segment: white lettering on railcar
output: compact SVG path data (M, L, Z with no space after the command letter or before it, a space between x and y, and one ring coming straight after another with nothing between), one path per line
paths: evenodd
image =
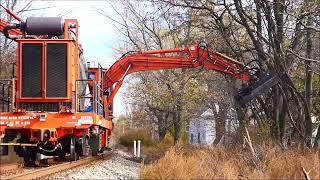
M92 120L93 119L92 116L80 116L80 119L83 120Z
M0 121L0 125L14 126L18 126L23 125L21 126L26 125L30 125L31 124L30 121Z
M93 119L79 119L78 122L78 124L93 124Z
M30 115L32 116L0 116L0 120L31 120L35 118L35 115Z
M76 124L78 122L69 121L65 123L69 124Z

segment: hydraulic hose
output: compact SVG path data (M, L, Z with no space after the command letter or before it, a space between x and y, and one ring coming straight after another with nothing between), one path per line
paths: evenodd
M21 24L13 24L11 25L5 26L3 30L3 34L4 34L6 38L16 41L16 39L19 37L17 36L12 36L9 34L9 30L14 29L19 29L21 28Z

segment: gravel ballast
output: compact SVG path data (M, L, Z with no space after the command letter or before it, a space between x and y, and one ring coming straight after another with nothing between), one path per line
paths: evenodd
M46 179L138 179L139 176L140 164L126 159L126 158L130 158L130 155L122 151L116 150L110 159L101 160L93 162L87 165L68 170L67 171L55 174Z

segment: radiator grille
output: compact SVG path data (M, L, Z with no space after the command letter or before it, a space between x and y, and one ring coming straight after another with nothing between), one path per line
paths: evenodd
M33 111L50 112L58 112L60 110L60 106L69 107L71 107L71 103L60 103L52 102L54 103L46 102L44 103L18 103L17 105L18 107L23 109L27 111Z
M48 43L47 46L47 77L46 96L49 97L67 97L67 44L65 43Z
M23 109L27 111L43 111L41 112L46 111L55 112L59 111L59 103L19 103L18 106Z
M21 77L22 85L22 97L42 97L42 47L43 45L39 43L23 43L22 46L22 79Z

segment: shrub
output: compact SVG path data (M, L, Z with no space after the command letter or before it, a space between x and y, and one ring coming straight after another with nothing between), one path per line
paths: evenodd
M133 141L136 140L141 140L142 146L146 147L155 146L156 144L156 142L144 131L140 129L134 129L136 130L131 130L126 133L125 134L120 136L119 140L119 144L120 144L127 147L133 147Z

